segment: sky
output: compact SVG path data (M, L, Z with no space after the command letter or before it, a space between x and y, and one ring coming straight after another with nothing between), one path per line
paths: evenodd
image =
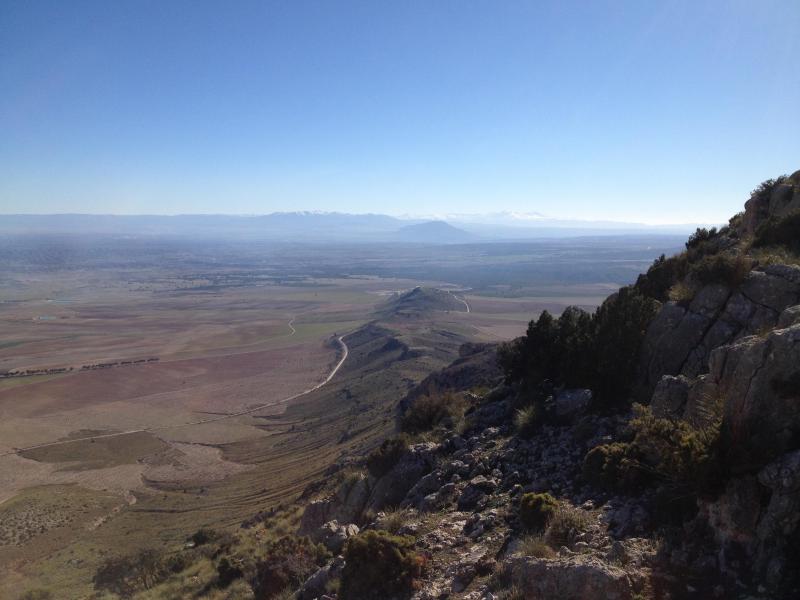
M800 8L798 0L525 2L469 1L203 1L53 2L10 0L0 3L0 213L251 214L298 210L411 214L535 212L559 218L604 219L653 223L721 222L740 210L751 189L765 179L800 169Z

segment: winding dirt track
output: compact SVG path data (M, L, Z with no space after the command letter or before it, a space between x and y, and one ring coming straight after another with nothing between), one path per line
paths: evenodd
M463 298L457 297L453 292L448 290L448 292L452 297L461 302L465 305L466 309L466 313L470 313L471 312L470 307L467 301Z
M257 412L265 408L281 405L311 393L321 388L331 381L348 357L349 351L344 339L346 335L336 338L343 352L342 357L323 381L301 392L280 400L266 403L241 411L200 420L187 422L182 424L142 428L112 433L44 443L16 449L2 453L0 456L14 455L26 451L40 448L58 446L76 442L108 438L119 437L136 433L161 431L181 428L216 422ZM290 335L296 333L290 320L289 326L293 330Z

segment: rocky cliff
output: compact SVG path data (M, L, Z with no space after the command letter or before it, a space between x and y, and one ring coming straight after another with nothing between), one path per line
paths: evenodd
M595 598L800 598L800 535L800 172L762 184L726 228L693 234L683 255L661 259L628 291L659 302L640 337L637 374L625 398L605 398L589 389L568 389L562 381L529 381L538 368L518 359L499 385L494 348L471 349L447 372L433 376L401 402L401 413L419 413L414 423L428 423L427 431L389 440L368 458L365 471L352 470L306 507L299 530L340 556L318 570L299 590L298 598L355 597L350 590L360 581L361 597L582 599ZM557 324L552 331L569 333L569 343L558 346L564 360L580 358L597 377L616 349L602 346L603 316L570 315L569 327ZM360 564L356 548L371 547L379 564ZM537 343L556 343L553 336L536 338ZM526 348L522 339L512 351Z

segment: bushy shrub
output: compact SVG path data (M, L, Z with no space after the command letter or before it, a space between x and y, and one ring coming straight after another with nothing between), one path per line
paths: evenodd
M431 430L448 418L455 419L463 409L463 401L455 394L446 392L427 395L416 398L406 411L401 420L401 430L406 433L413 434Z
M634 436L632 442L607 444L593 448L584 458L583 475L587 482L616 492L627 493L638 493L645 487L658 488L657 501L663 504L658 512L666 520L678 521L691 516L685 507L695 507L695 498L712 496L718 491L725 477L726 469L720 458L719 446L721 422L720 409L717 403L709 400L701 403L695 408L695 422L657 418L648 407L634 405L634 417L630 423Z
M544 538L545 542L551 547L558 548L569 545L575 536L588 530L591 521L589 515L584 511L578 508L566 504L562 504L557 507L549 521L545 531Z
M800 252L800 210L791 213L781 218L772 218L762 224L757 228L753 242L753 247L782 246L787 248L793 252Z
M385 440L380 446L372 451L368 456L366 462L367 469L372 476L378 478L389 472L397 463L403 454L408 448L409 443L407 435L402 434Z
M630 422L635 434L633 443L641 456L648 457L648 467L653 473L677 492L701 496L713 494L717 489L724 474L724 469L719 459L719 445L721 426L721 407L716 401L708 400L702 408L698 407L697 412L703 413L702 423L692 424L684 420L674 420L656 417L648 406L634 405L634 419Z
M396 536L383 531L370 530L352 537L347 541L344 552L345 564L341 577L340 594L341 600L382 600L407 595L413 591L415 582L423 573L425 565L425 559L414 550L412 538L405 536Z
M524 529L533 532L538 532L543 531L558 507L558 502L553 496L547 493L525 493L520 500L519 515L520 521Z
M274 598L288 589L296 589L314 572L325 562L330 555L323 545L315 544L305 537L286 536L270 544L263 559L256 563L256 572L251 584L256 600L265 600Z
M210 528L201 528L190 537L190 541L196 546L204 545L217 539L220 535L218 532Z
M585 481L602 489L619 492L633 492L638 491L650 481L648 471L644 470L635 447L627 443L616 442L595 447L588 452L584 459L582 474Z
M695 232L690 235L685 245L687 250L696 248L715 237L718 233L716 227L712 227L711 229L701 228L697 228Z
M646 273L639 276L634 287L643 295L664 303L668 298L668 294L670 289L685 277L688 271L688 264L687 255L685 253L667 258L662 254L651 266Z
M749 260L745 256L724 253L705 257L691 267L691 276L702 285L715 284L723 284L732 289L738 287L750 271L752 266Z
M234 580L242 578L244 574L242 568L233 562L227 557L222 557L217 566L217 585L221 588L227 588Z
M768 200L771 196L773 191L777 185L785 183L790 178L786 175L782 175L773 179L768 179L762 182L758 187L751 191L750 198Z

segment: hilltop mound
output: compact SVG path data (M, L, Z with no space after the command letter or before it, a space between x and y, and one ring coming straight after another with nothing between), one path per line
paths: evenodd
M466 312L466 306L464 302L452 293L432 287L416 287L411 290L392 296L380 310L381 314L385 316L404 315L420 315L436 311Z
M412 242L442 244L461 243L472 241L475 236L463 230L453 226L444 221L431 221L423 223L410 225L401 228L397 233L399 237L402 241Z

